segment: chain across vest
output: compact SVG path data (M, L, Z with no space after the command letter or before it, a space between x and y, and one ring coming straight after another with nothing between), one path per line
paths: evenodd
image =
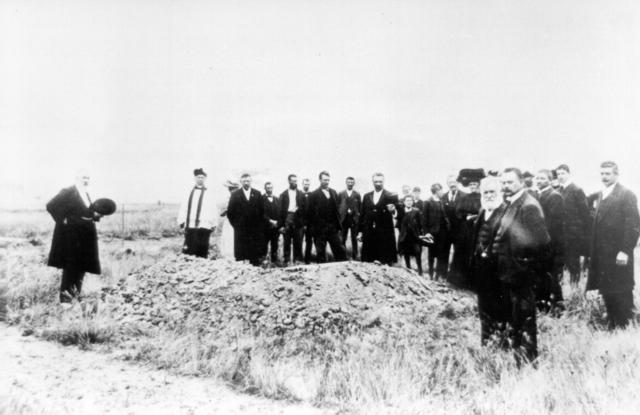
M198 202L197 211L196 210L195 228L199 227L200 219L200 215L202 206L203 196L206 189L205 187L202 187ZM193 197L195 190L199 188L194 187L191 192L189 197L187 210L187 214L186 223L185 227L188 228L189 226L191 212Z

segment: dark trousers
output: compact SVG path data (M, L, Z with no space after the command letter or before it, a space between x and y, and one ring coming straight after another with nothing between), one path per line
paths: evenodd
M435 273L442 278L446 277L448 267L450 244L446 244L446 235L435 234L437 235L433 235L434 239L434 243L428 246L428 266L429 273L432 277ZM434 262L435 264L435 270L434 267Z
M293 261L302 261L303 258L302 253L302 244L304 228L300 226L296 226L294 219L294 213L288 213L284 225L283 244L284 262L286 263L291 260L291 246L293 243Z
M421 250L414 255L410 254L407 253L403 254L406 267L411 270L411 257L413 257L416 259L417 269L419 275L423 275Z
M608 327L610 331L617 328L626 328L633 316L634 303L632 291L622 291L624 292L602 294L607 312Z
M342 224L342 230L341 234L342 240L342 244L346 247L347 236L350 231L352 250L352 257L355 261L357 258L358 249L357 232L357 224L354 220L352 215L347 215L344 220Z
M304 231L305 250L304 251L304 260L306 264L309 264L311 260L311 256L313 244L313 237L311 231L309 227L307 227Z
M74 268L64 268L62 274L59 299L61 303L70 302L74 298L80 298L83 280L85 272L84 271L80 271Z
M264 251L265 258L270 248L270 252L271 262L277 262L278 245L279 237L280 233L279 233L278 229L267 229L265 232L265 237L264 244L265 242Z
M326 229L314 235L314 241L316 249L317 258L317 262L322 263L327 261L326 254L326 248L327 242L330 246L333 254L334 261L341 261L346 260L346 251L339 234L339 230L333 225L329 225Z
M564 260L566 268L569 272L570 276L570 282L573 284L578 284L580 277L580 253L576 249L572 249L577 242L574 244L570 242L567 245L567 249Z
M525 286L510 286L507 288L509 337L510 337L512 348L521 353L517 355L518 358L523 357L528 361L533 361L537 356L537 338L536 305L534 287L526 284Z
M549 312L551 309L560 305L563 301L563 295L561 287L561 282L563 274L563 265L559 264L548 267L549 271L541 274L536 287L536 298L539 311Z
M209 249L209 240L211 232L211 229L193 228L187 228L185 231L185 238L182 252L187 255L194 255L198 257L207 258Z
M504 348L507 344L507 336L506 323L509 309L505 291L498 281L493 284L484 286L477 290L478 308L481 325L481 343L483 346L493 339L497 340L499 345Z

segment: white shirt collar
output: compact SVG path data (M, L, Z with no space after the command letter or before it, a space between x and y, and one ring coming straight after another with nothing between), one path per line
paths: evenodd
M539 193L541 194L553 188L549 185L548 186L542 189L539 189Z
M250 198L251 190L251 188L250 188L247 190L243 188L242 189L242 190L247 200L251 199Z
M524 188L522 189L513 195L509 197L506 198L509 203L512 203L517 200L524 195L525 190Z
M79 186L76 184L75 186L82 200L86 207L89 207L91 203L90 202L88 194L88 188L83 186Z
M352 195L353 191L353 188L352 190L346 189L346 192L349 197Z
M322 191L327 198L331 197L330 196L330 193L328 189L321 188Z
M613 191L615 187L617 184L617 182L605 188L602 191L602 198L603 200L607 198Z
M572 185L572 181L569 177L565 183L561 185L563 187L561 188L565 188L568 187L571 183Z

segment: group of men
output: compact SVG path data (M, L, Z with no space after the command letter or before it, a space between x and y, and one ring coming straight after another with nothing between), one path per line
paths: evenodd
M403 255L407 267L414 256L420 274L422 246L429 247L429 274L435 278L442 277L453 283L473 288L477 292L483 344L495 336L516 348L523 347L525 358L534 359L537 354L536 308L543 310L562 309L561 279L566 266L572 283L579 283L582 256L589 269L587 290L599 290L606 306L609 329L625 327L633 317L633 253L640 234L640 220L636 196L618 182L618 166L613 162L603 162L599 168L604 189L588 197L571 180L569 167L563 164L553 171L541 169L530 179L517 167L485 175L482 169L466 169L448 180L448 193L438 184L431 185L431 198L421 201L419 188L404 187L400 197L384 188L384 175L376 172L372 177L374 190L361 196L354 188L355 180L351 177L346 178L346 189L338 193L330 187L331 175L323 170L319 175L319 187L311 192L309 179L302 180L303 190L298 189L298 176L288 175L288 188L278 196L273 195L273 184L265 183L265 194L251 187L252 179L248 173L241 176L239 188L231 192L226 213L234 232L234 259L259 265L269 253L271 261L276 262L280 235L283 239L283 264L311 262L311 249L315 246L317 263L327 261L326 246L330 246L334 261L347 260L346 240L350 235L352 259L356 259L361 240L360 260L391 265L397 262L399 252ZM84 272L100 273L95 223L101 216L94 208L88 193L89 175L79 173L76 185L63 190L46 205L56 223L48 264L63 269L60 302L67 302L80 294ZM178 223L185 229L184 253L207 257L210 236L219 216L204 185L206 174L201 168L194 171L195 184L178 215ZM468 189L465 193L459 190L459 183ZM453 261L449 261L453 245Z

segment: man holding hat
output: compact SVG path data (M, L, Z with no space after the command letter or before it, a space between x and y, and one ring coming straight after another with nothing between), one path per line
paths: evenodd
M90 174L85 171L80 171L77 175L75 185L61 190L56 196L47 203L46 208L55 221L55 225L48 263L49 266L63 269L60 290L60 303L70 303L73 298L79 298L85 273L101 274L101 270L99 258L96 227L95 222L100 220L102 214L95 210L88 192L90 180Z
M213 202L212 197L205 186L207 176L202 168L193 170L195 185L191 190L186 204L181 205L177 219L180 228L185 229L185 238L182 253L189 255L193 255L204 258L208 257L210 234L215 227L216 219L215 214L216 210Z

